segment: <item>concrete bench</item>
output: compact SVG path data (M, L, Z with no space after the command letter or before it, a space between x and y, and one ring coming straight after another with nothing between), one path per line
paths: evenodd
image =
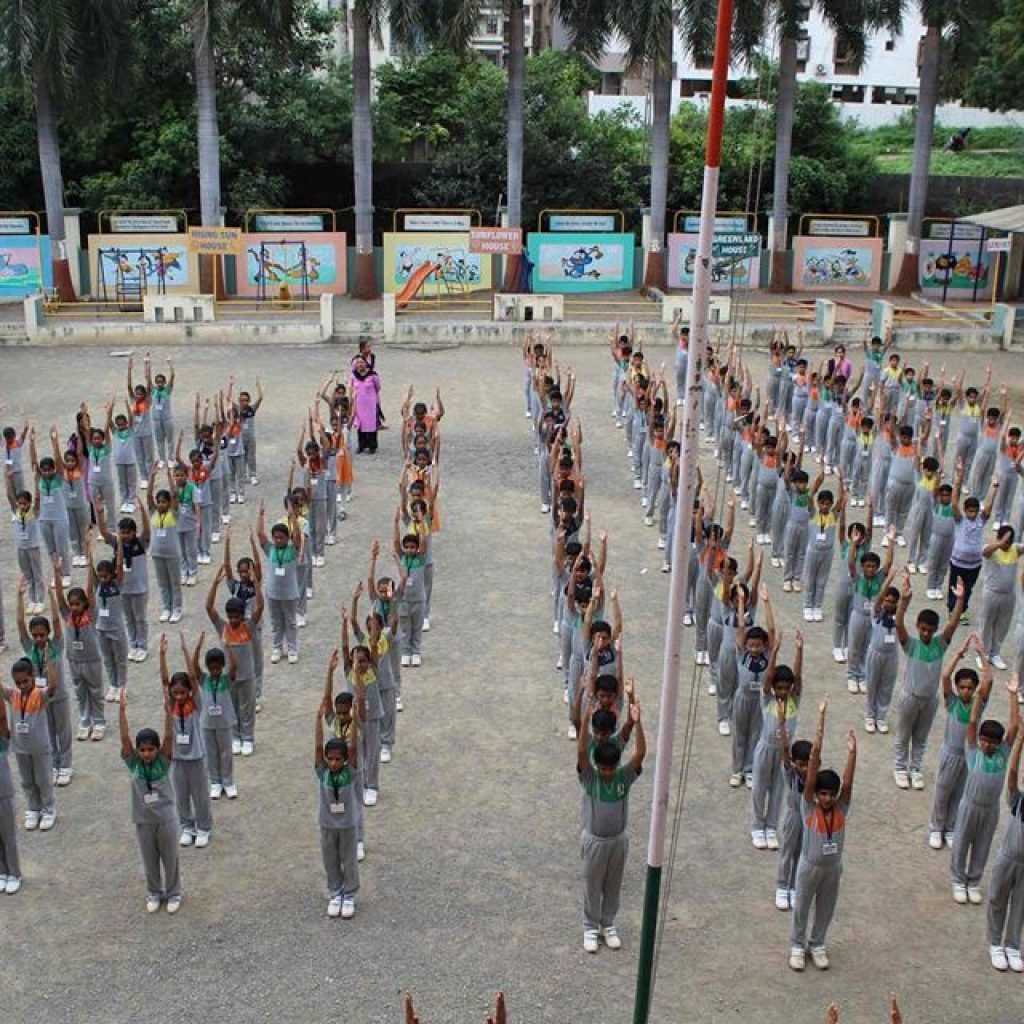
M146 294L143 299L143 322L152 323L198 322L211 322L216 320L214 299L213 295L184 294L164 295Z
M674 322L678 314L683 324L689 324L692 317L692 295L665 295L662 301L662 322L670 324ZM730 322L732 301L729 296L713 295L710 299L708 318L709 324L725 324Z
M494 321L545 322L561 322L564 318L564 296L560 294L499 294L494 294L493 317Z

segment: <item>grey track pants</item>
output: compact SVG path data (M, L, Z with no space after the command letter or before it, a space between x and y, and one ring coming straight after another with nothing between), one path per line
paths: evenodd
M581 839L581 856L583 867L584 891L583 926L589 930L609 927L614 924L619 909L622 884L629 843L628 836L624 834L611 837L597 837L583 831Z
M396 701L397 691L394 687L380 689L384 713L380 723L380 739L382 746L393 747L396 742Z
M802 822L799 812L793 811L791 807L787 812L781 833L776 888L791 890L795 889L796 872L800 857L802 846Z
M53 760L53 768L57 770L70 770L72 766L72 732L70 700L66 690L61 690L62 695L47 704L47 716Z
M270 598L267 603L271 621L272 643L274 649L283 650L286 646L288 652L298 652L298 630L296 624L296 617L298 605L297 600L285 600Z
M62 576L71 574L69 528L68 522L41 520L39 524L47 552L51 557L55 552L60 558Z
M957 816L951 862L951 875L953 882L971 886L979 885L987 861L999 818L999 801L989 805L978 805L971 801L961 800Z
M751 826L752 830L772 829L777 831L784 792L781 751L779 746L759 741L754 751Z
M230 694L236 717L236 722L233 732L235 738L243 741L254 742L255 716L255 679L232 680L230 684Z
M425 604L421 602L411 603L407 601L402 601L399 606L399 623L401 647L403 656L409 656L422 653L422 627L425 610Z
M899 771L921 771L928 738L939 704L938 696L916 697L905 692L901 692L891 708L895 719L893 751L895 769Z
M842 871L842 863L832 866L814 866L801 859L797 869L795 886L796 896L791 932L791 945L795 948L805 949L809 944L812 949L824 947L831 922L836 908ZM813 923L807 935L813 906Z
M105 724L104 690L103 683L103 666L101 661L70 662L71 679L77 699L80 725L98 724Z
M960 802L964 790L967 774L966 761L963 750L951 751L944 744L940 751L935 783L935 791L930 821L930 830L948 833L954 831Z
M232 736L231 729L203 729L203 734L205 749L205 759L210 782L226 786L234 784L233 769Z
M210 782L204 758L186 760L176 759L172 761L172 776L181 831L200 831L209 832L212 828L212 812L210 796Z
M155 578L160 596L162 610L169 612L182 610L183 603L182 598L181 578L182 564L179 557L169 558L154 556L152 560Z
M17 832L15 818L14 797L0 798L0 875L17 878L21 878L21 873L17 842Z
M127 664L128 642L125 634L119 634L99 632L98 636L102 659L110 687L122 687L126 685L127 679Z
M328 894L331 898L354 895L359 890L359 877L356 850L357 839L355 827L341 828L331 828L321 827L321 852L327 879Z
M365 786L369 789L379 790L381 735L381 727L382 719L369 719L364 723L360 736L360 758L364 776Z
M754 753L762 727L762 712L760 702L760 690L752 690L748 688L737 688L732 705L732 772L748 774L753 773Z
M148 593L140 594L122 595L122 601L128 636L128 644L130 649L134 650L138 649L145 650L148 644L148 624L147 617Z
M53 761L51 751L30 754L16 753L16 761L27 810L35 812L55 812L55 797L52 777Z
M38 547L17 549L17 560L20 571L27 581L26 603L40 604L45 603L47 595L47 578L43 563L43 547Z
M146 879L147 894L152 897L180 897L182 893L180 881L179 860L179 850L180 828L176 817L151 824L136 824L136 833Z
M987 915L989 944L993 946L1003 946L1020 951L1024 922L1024 860L1010 856L1004 849L1000 849L991 876Z

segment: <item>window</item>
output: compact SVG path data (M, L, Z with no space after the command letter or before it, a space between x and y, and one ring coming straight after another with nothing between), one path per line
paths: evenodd
M810 55L810 40L808 36L803 36L796 41L796 58L797 62L806 64Z
M895 38L889 37L885 42L884 47L886 52L893 52L895 48Z
M490 16L484 19L484 34L492 36L499 34L499 22L497 17L493 16Z
M834 73L839 75L856 73L856 62L847 42L837 37L834 44L833 58L834 64Z

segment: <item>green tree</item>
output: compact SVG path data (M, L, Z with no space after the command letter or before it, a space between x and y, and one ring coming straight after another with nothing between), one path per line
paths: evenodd
M75 0L0 0L0 46L9 66L34 101L38 153L52 254L54 287L62 301L74 301L75 295L66 248L63 174L58 126L59 110L76 107L80 110L103 93L103 87L113 79L117 55L125 40L121 30L128 18L125 0L94 0L88 4Z
M1019 109L1024 91L1024 0L1003 0L1001 7L993 21L982 49L982 53L967 83L965 98L969 103L997 110Z
M960 95L988 37L988 30L996 10L996 0L919 0L921 15L926 30L920 49L918 99L907 216L907 237L904 255L892 290L895 295L910 295L918 286L918 260L924 214L927 202L931 151L933 146L936 108L941 95Z

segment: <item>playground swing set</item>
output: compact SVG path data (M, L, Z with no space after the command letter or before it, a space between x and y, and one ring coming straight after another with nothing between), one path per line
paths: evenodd
M258 246L249 248L247 253L255 260L256 267L254 278L258 291L258 297L262 302L269 298L283 306L290 306L294 300L307 301L310 296L310 262L306 241L281 239L273 242L260 242Z
M155 247L101 248L97 249L97 278L104 302L111 302L111 289L114 301L121 312L137 312L142 310L144 297L152 290L159 295L166 295L166 277L169 267L178 260L177 254L160 245Z

